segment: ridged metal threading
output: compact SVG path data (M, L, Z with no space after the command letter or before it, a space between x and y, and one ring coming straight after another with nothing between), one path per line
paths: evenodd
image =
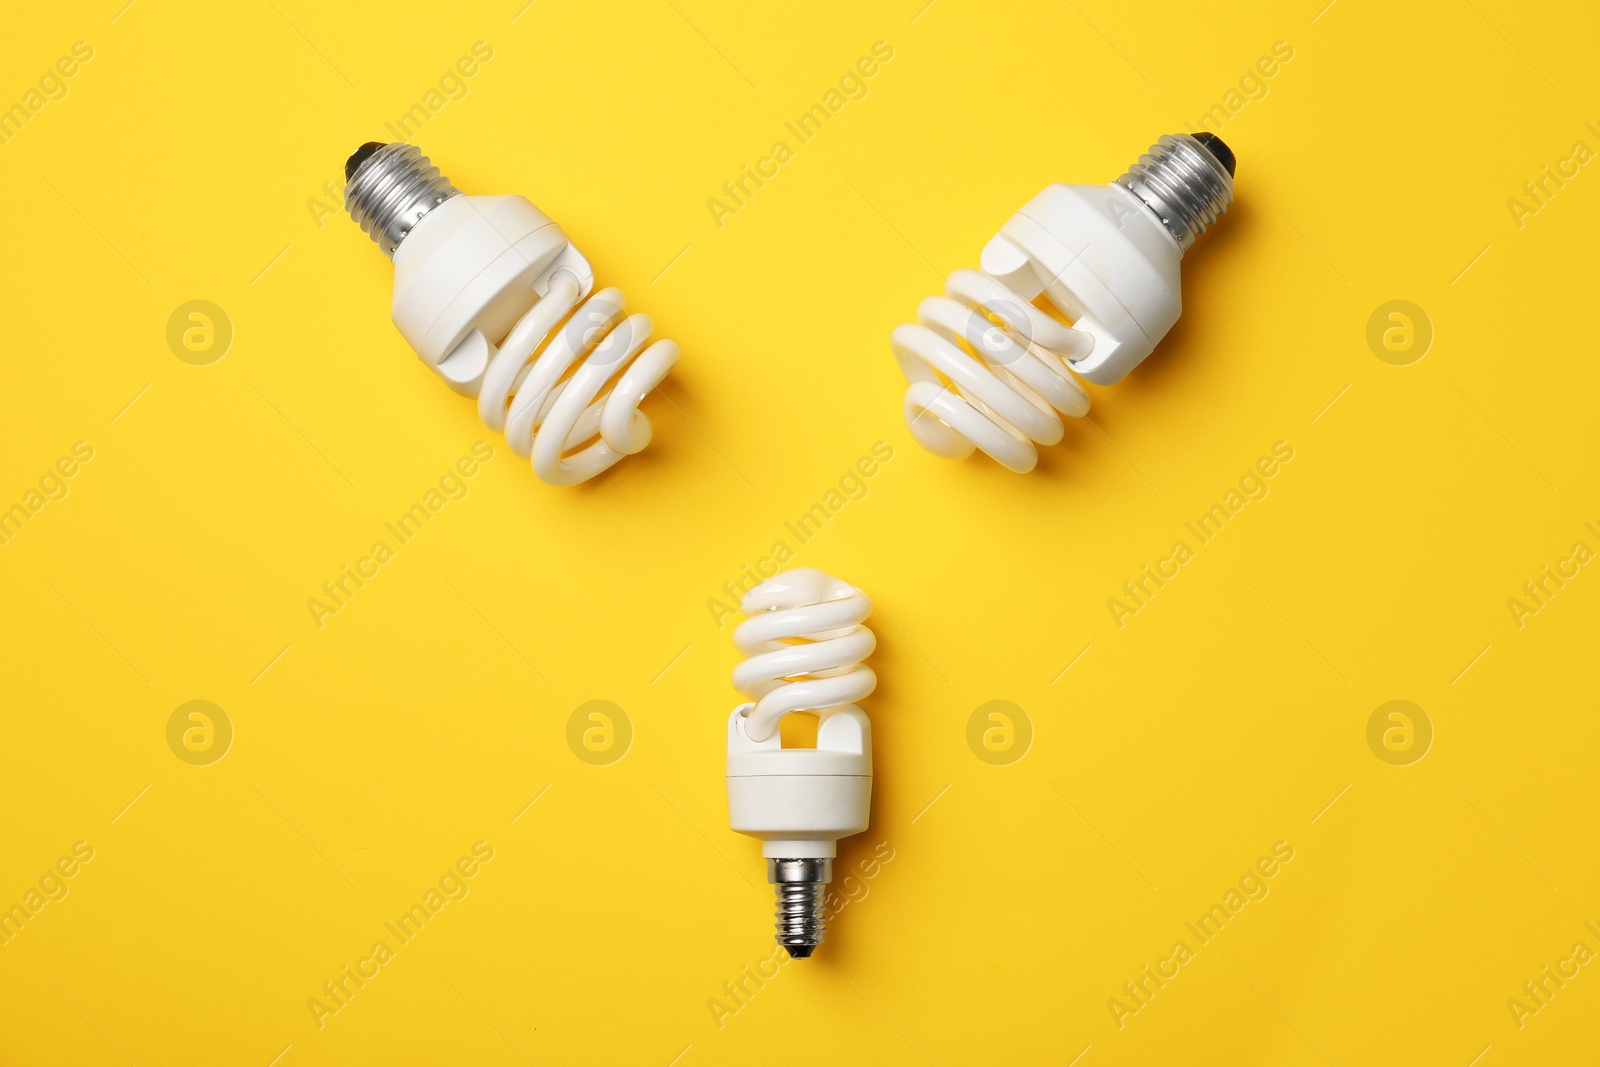
M428 212L459 192L414 145L398 142L382 146L365 158L348 181L345 190L345 208L366 233L392 258L398 245Z
M1191 247L1198 236L1224 213L1233 198L1233 180L1227 169L1199 140L1188 134L1162 136L1116 183L1140 199L1158 218L1184 251Z
M809 950L822 943L825 938L825 917L823 913L823 885L819 883L787 883L777 885L777 940L787 948L792 956L809 955Z
M792 958L806 958L824 941L826 916L824 909L825 887L832 879L832 859L775 859L768 859L768 879L775 885L777 904L777 941L784 946Z

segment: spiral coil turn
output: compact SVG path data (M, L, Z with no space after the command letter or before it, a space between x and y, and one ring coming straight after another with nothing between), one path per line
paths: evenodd
M646 314L623 315L624 295L616 288L603 289L581 302L581 284L571 272L557 271L545 296L517 321L490 360L478 396L480 418L493 430L502 431L515 454L530 459L539 478L553 485L569 485L592 478L625 456L645 449L652 437L652 423L638 407L678 362L678 345L663 338L645 348L654 325Z
M748 658L734 669L733 684L757 703L746 713L746 733L757 742L771 738L782 718L800 710L825 715L832 709L854 704L869 695L876 686L876 673L862 662L875 648L875 635L862 624L871 612L871 601L856 587L812 568L795 568L759 584L744 596L741 606L748 618L735 629L732 642Z
M904 415L914 437L931 452L951 458L965 458L977 447L1015 473L1031 471L1038 459L1037 446L1059 443L1065 430L1060 416L1083 417L1089 410L1089 396L1070 368L1070 361L1089 354L1093 338L1047 315L997 279L973 270L957 270L948 277L945 296L928 297L918 307L919 323L897 326L891 337L895 357L910 383L904 398Z

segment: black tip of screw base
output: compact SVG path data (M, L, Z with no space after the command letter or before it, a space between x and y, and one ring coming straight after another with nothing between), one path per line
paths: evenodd
M1236 159L1231 149L1216 135L1209 132L1201 132L1194 135L1195 139L1201 142L1207 149L1224 167L1231 177L1235 175Z
M798 959L809 958L815 950L816 946L812 945L791 945L785 944L785 948L791 958Z
M366 160L384 146L383 142L370 141L360 146L348 159L345 165L344 172L347 181L351 180L355 173Z

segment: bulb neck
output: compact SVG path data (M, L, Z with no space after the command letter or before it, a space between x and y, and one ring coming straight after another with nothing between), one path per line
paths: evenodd
M1208 133L1197 136L1187 134L1165 135L1114 183L1136 197L1156 218L1177 243L1181 254L1189 249L1198 237L1224 213L1233 199L1234 154L1218 138Z
M416 146L401 142L380 145L372 141L352 155L346 165L345 207L353 219L391 259L402 241L426 214L459 192Z

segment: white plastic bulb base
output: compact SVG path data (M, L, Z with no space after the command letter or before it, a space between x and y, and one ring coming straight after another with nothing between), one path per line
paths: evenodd
M982 250L980 270L1001 282L1026 303L1044 294L1070 317L1074 329L1089 335L1094 343L1087 355L1070 363L1072 371L1096 385L1118 382L1145 359L1180 316L1180 249L1175 239L1135 196L1117 184L1107 185L1052 185L1026 204Z
M394 251L393 322L424 363L461 395L477 396L494 349L488 338L504 338L529 308L528 290L544 298L556 274L565 270L577 283L579 297L587 295L595 283L591 266L558 226L529 200L519 195L475 196L457 194L427 213Z
M1235 159L1231 149L1212 133L1165 135L1118 180L1106 186L1052 185L1026 204L982 251L980 268L1029 303L1042 295L1071 319L1073 328L1093 339L1088 352L1070 356L1071 371L1095 384L1119 382L1148 356L1180 317L1179 262L1198 237L1224 213L1233 199Z
M754 703L738 706L728 719L727 786L731 829L760 839L777 900L777 939L793 958L808 958L825 939L825 888L831 880L838 839L864 831L869 824L872 781L870 723L864 711L853 704L832 708L819 717L816 748L783 748L778 730L763 742L752 739L746 729Z
M816 748L783 748L779 732L764 741L753 740L745 729L753 703L738 706L728 719L727 782L731 829L761 839L765 858L832 858L837 855L836 840L864 831L869 824L872 777L870 723L864 710L852 704L828 710L819 719Z

